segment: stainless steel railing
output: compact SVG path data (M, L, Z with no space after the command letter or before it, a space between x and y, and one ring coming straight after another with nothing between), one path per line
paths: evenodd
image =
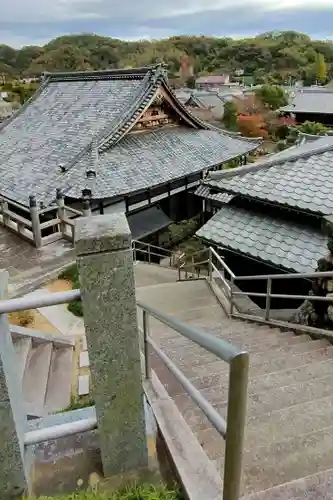
M183 387L188 395L192 398L215 428L224 438L226 442L223 495L223 500L239 500L241 479L244 436L247 396L248 373L249 357L248 353L236 347L201 330L180 322L142 302L137 302L138 307L143 311L143 323L145 374L146 379L150 379L151 370L149 360L149 347L151 347L157 355L166 365ZM226 421L192 384L165 353L163 353L149 335L149 317L153 317L215 355L220 359L228 363L230 367L227 420ZM65 304L81 298L81 293L79 289L70 291L54 293L43 297L24 297L0 301L0 320L2 314L60 304ZM27 432L24 436L24 444L26 449L30 446L50 440L92 430L97 428L97 419L94 417Z
M258 297L265 298L265 304L264 317L266 321L270 321L271 313L271 299L305 300L327 302L333 303L333 297L293 294L276 294L272 293L272 285L274 280L303 279L318 279L329 278L333 279L333 271L322 272L302 273L256 275L236 276L226 264L223 259L214 248L209 247L198 252L181 257L179 261L179 269L186 273L181 276L179 273L179 279L188 279L188 275L187 270L202 266L208 267L208 277L209 281L213 282L214 278L218 278L223 288L224 294L230 305L230 315L234 314L236 296ZM255 281L258 280L267 280L266 292L245 292L235 289L235 282L244 281ZM207 258L196 262L196 259L206 252Z
M149 362L149 346L165 364L187 393L199 407L226 442L223 489L223 500L239 500L240 494L242 467L242 461L246 415L249 357L248 353L199 329L176 320L141 302L136 303L143 313L143 328L145 367L145 376L148 381L151 377L151 368ZM210 352L229 364L229 384L227 417L226 421L193 385L166 354L162 352L150 336L149 320L150 316L154 318Z
M133 240L132 242L133 258L135 262L138 256L142 255L146 257L149 264L153 262L153 257L157 257L159 259L169 259L169 267L177 267L178 260L180 256L175 252L152 244L136 240ZM185 254L181 254L182 257Z
M234 278L233 282L237 281L251 281L264 280L267 282L266 287L266 292L264 293L233 291L232 296L242 296L246 295L250 297L262 297L266 299L265 310L265 320L269 321L271 314L271 299L309 300L314 301L329 302L333 303L333 297L309 295L285 294L276 294L272 293L272 285L274 280L305 279L314 279L333 278L333 271L329 271L325 272L301 273L274 274L247 276L238 276Z

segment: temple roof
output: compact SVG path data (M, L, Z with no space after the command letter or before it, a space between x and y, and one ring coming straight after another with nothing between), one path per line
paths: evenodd
M98 198L126 194L203 170L255 149L260 142L239 137L235 138L216 130L192 115L175 96L167 84L165 71L162 65L138 69L46 74L43 83L34 96L13 116L0 127L0 194L23 204L27 205L29 195L35 194L39 202L52 203L56 188L61 187L68 196L79 197L86 184L93 185L92 196ZM141 115L151 104L157 92L162 87L180 120L180 127L130 136L126 136ZM87 171L92 168L96 175L92 183L87 181Z
M290 100L289 104L279 109L282 112L297 113L318 114L333 114L333 90L328 88L318 87L308 87L310 88L298 89L290 95Z
M333 137L325 136L315 141L285 150L248 166L214 172L204 181L204 185L229 193L289 207L320 215L326 215L333 214Z
M290 222L255 213L247 210L226 204L195 234L206 241L231 250L237 253L254 258L291 271L300 272L312 272L316 267L317 260L327 253L327 237L320 231L304 225L300 225Z

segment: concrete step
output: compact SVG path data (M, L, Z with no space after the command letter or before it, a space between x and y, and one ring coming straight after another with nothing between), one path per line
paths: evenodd
M228 369L228 365L203 349L190 346L185 346L180 349L162 349L175 363L184 373L187 377L194 378L199 378L203 380L200 383L200 387L209 387L212 383L212 378L217 374L225 373ZM265 356L265 352L272 353L277 343L278 348L284 340L287 345L294 345L301 341L298 337L282 339L275 339L273 346L270 342L263 344L257 344L250 346L245 342L243 348L248 350L250 354L254 351L260 351L262 358L262 364L264 364ZM274 358L261 368L259 366L258 355L256 363L252 369L253 377L261 374L271 372L278 371L276 365L274 368ZM276 356L282 358L280 364L298 365L307 364L296 358L294 360L284 361L286 357L283 352L281 356ZM260 372L256 375L255 370ZM273 366L271 370L269 363ZM302 355L306 357L306 353ZM301 353L298 358L301 358Z
M51 361L48 379L44 403L46 412L51 413L65 409L70 404L73 373L73 349L69 348L53 348L52 352Z
M317 400L308 402L279 410L272 411L259 415L248 424L246 434L246 449L253 450L266 445L279 442L293 437L300 434L307 434L330 426L333 421L333 396Z
M23 377L25 370L27 362L28 357L31 349L32 343L31 338L22 338L13 342L14 348L16 354L17 364L17 370L20 382L22 383Z
M51 359L52 349L52 342L48 343L44 343L32 348L29 355L23 379L23 391L24 399L29 413L40 417L44 412L44 404Z
M306 500L329 500L332 498L333 486L333 470L331 469L324 472L311 475L301 479L286 483L274 488L271 488L267 490L244 497L240 500Z
M275 443L259 448L255 451L251 450L246 451L244 455L244 462L243 475L244 479L243 490L243 494L249 494L265 490L269 488L314 474L326 471L332 467L333 431L333 426L307 434L299 435L279 443ZM329 496L325 496L327 500L332 498L332 491L330 491Z
M314 379L309 381L282 387L275 388L269 391L249 395L248 402L247 412L249 425L253 419L260 415L309 402L315 405L319 400L333 395L333 382L332 375L318 379ZM225 402L223 405L216 404L216 408L221 412L226 406Z
M250 449L244 450L243 461L242 495L251 495L249 500L266 500L266 498L289 500L296 500L309 498L305 496L296 497L290 496L275 497L253 496L260 491L262 495L272 488L322 472L329 470L332 465L333 431L333 426L306 434L301 434L286 440L260 447L255 450ZM213 428L196 433L197 438L209 458L220 466L223 471L224 459L224 451L220 436ZM324 499L331 500L332 492Z
M279 389L282 391L284 387L290 386L296 384L301 384L332 376L333 372L333 364L331 360L312 363L306 365L286 370L276 372L252 378L249 379L248 394L249 399L253 395ZM227 372L216 372L200 377L191 379L192 384L201 391L202 395L214 405L222 405L227 401L228 393L228 376ZM188 403L190 400L187 395L181 392L174 396L176 402L181 411L185 411L188 407ZM168 379L164 381L168 384Z
M136 288L152 285L161 283L176 282L178 279L178 270L170 268L162 267L158 265L151 264L147 264L139 261L137 261L134 267L135 278Z

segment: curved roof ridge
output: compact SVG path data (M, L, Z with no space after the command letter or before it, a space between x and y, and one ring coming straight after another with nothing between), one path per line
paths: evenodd
M164 70L164 65L160 62L159 64L143 67L136 68L114 69L83 71L54 72L44 72L42 76L49 81L67 81L90 80L119 79L124 78L124 79L143 78L148 73L158 70Z
M245 175L246 173L256 172L260 170L264 170L277 165L302 159L308 158L312 156L333 150L333 136L322 136L316 141L295 147L291 147L288 156L288 150L277 153L266 160L262 160L250 165L238 167L232 169L213 172L210 173L211 175L210 179L216 181L222 179ZM329 139L330 144L326 143L321 145L314 146L319 142L321 143Z

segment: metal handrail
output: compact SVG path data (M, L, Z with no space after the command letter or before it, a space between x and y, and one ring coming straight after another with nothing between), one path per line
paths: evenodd
M11 299L0 301L0 314L4 313L8 313L51 306L61 304L65 304L80 299L81 295L81 291L78 289L68 291L52 293L52 294L41 297L29 297L29 296Z
M225 341L207 333L202 330L178 321L171 317L139 301L136 305L143 310L143 325L146 378L150 378L150 369L148 351L149 346L153 348L185 390L196 403L216 429L226 439L226 454L224 472L223 500L239 500L241 479L241 465L243 450L247 395L249 354ZM227 423L223 418L167 356L161 351L148 334L149 328L149 317L153 317L165 325L202 347L230 365ZM53 293L42 297L23 297L0 301L0 315L13 312L68 303L81 298L81 293L79 289L69 291ZM95 418L83 420L26 432L24 438L24 446L29 446L49 440L84 432L96 428L97 422Z
M168 249L163 249L165 248L161 247L145 242L137 240L132 240L132 246L141 245L145 246L146 247L155 248L155 249L164 251L168 253L169 254L173 254L174 252ZM137 249L140 250L140 249L141 248Z
M46 441L65 437L93 430L97 428L97 418L95 417L89 418L75 421L44 428L26 432L24 435L24 445L27 446L35 445Z
M249 357L248 353L223 340L194 327L179 321L138 300L137 305L143 312L143 335L144 343L145 377L148 381L151 377L151 369L149 359L149 347L152 347L157 356L163 361L174 376L220 434L226 440L226 444L223 487L223 500L239 500L240 494L242 467L242 461L246 415ZM229 374L228 409L226 422L210 403L193 385L171 360L168 356L164 354L151 338L149 334L150 326L150 316L202 347L230 365Z
M309 278L322 278L333 277L333 271L328 271L324 272L302 273L275 274L262 275L258 275L248 276L250 275L242 276L235 276L234 274L234 279L237 280L247 281L250 280L284 279L295 279L300 278L304 279Z

